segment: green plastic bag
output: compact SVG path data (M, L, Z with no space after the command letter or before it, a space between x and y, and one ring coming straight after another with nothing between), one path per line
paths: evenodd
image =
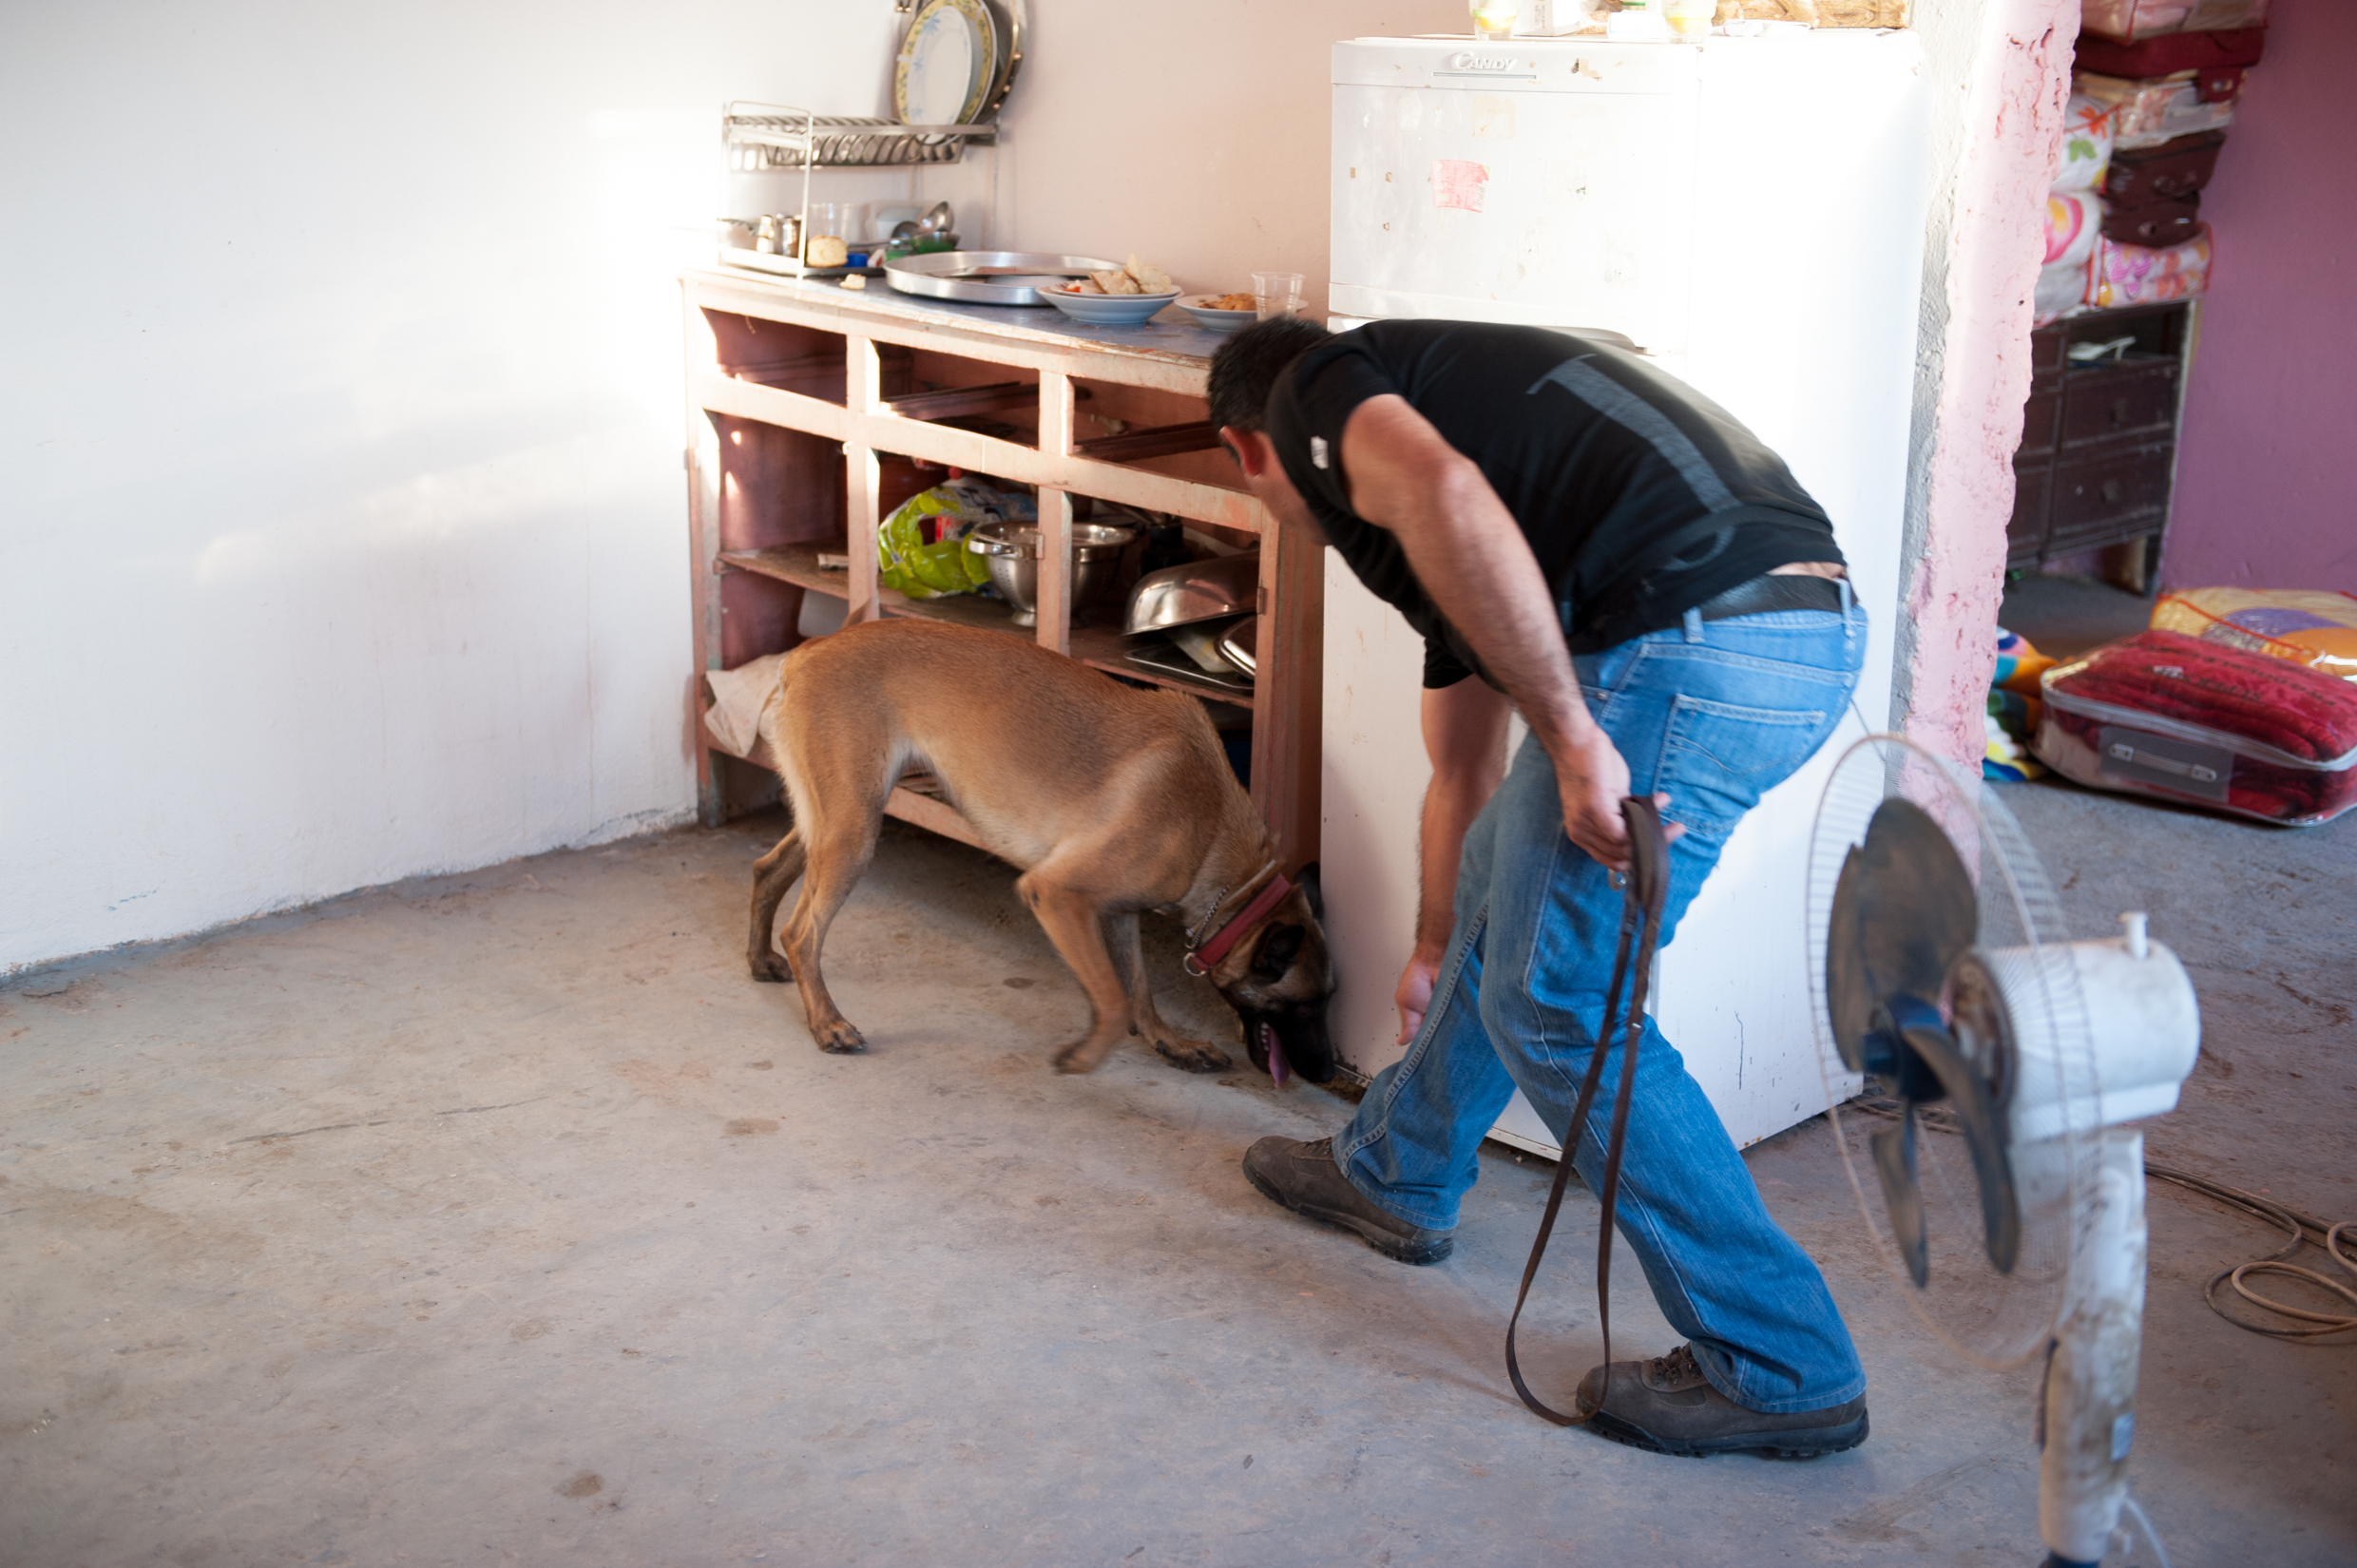
M977 524L995 521L1036 523L1036 503L1026 494L1000 491L969 480L955 480L919 493L896 509L878 531L879 583L915 601L980 591L989 583L985 560L966 549L965 538ZM932 521L933 542L926 542L927 521Z

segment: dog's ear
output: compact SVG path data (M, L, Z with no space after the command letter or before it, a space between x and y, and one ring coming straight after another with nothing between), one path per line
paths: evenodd
M1254 972L1272 981L1281 978L1299 953L1306 936L1305 927L1297 925L1286 925L1268 931L1257 944L1252 965Z
M1319 863L1312 862L1302 868L1295 879L1296 885L1304 891L1313 915L1322 924L1324 916Z

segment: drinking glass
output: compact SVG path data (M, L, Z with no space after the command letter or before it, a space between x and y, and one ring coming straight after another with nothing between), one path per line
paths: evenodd
M1302 275L1296 273L1256 272L1252 275L1257 318L1262 320L1295 313L1301 302Z

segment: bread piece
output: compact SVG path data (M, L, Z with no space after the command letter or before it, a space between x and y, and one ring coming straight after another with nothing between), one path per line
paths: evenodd
M804 246L804 264L811 267L835 267L847 264L848 247L843 238L829 236L817 236L810 239Z
M1102 296L1105 291L1091 277L1082 277L1072 281L1064 287L1064 292L1083 295Z
M1124 270L1137 283L1141 294L1159 294L1175 292L1175 286L1169 275L1157 264L1142 261L1133 253L1127 259Z
M1091 272L1090 277L1102 292L1108 295L1136 295L1141 292L1136 281L1121 269Z

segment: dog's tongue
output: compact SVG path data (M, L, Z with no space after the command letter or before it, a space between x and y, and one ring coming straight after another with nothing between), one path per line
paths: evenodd
M1273 1027L1265 1023L1258 1026L1259 1041L1274 1085L1281 1089L1287 1087L1291 1079L1290 1065Z

